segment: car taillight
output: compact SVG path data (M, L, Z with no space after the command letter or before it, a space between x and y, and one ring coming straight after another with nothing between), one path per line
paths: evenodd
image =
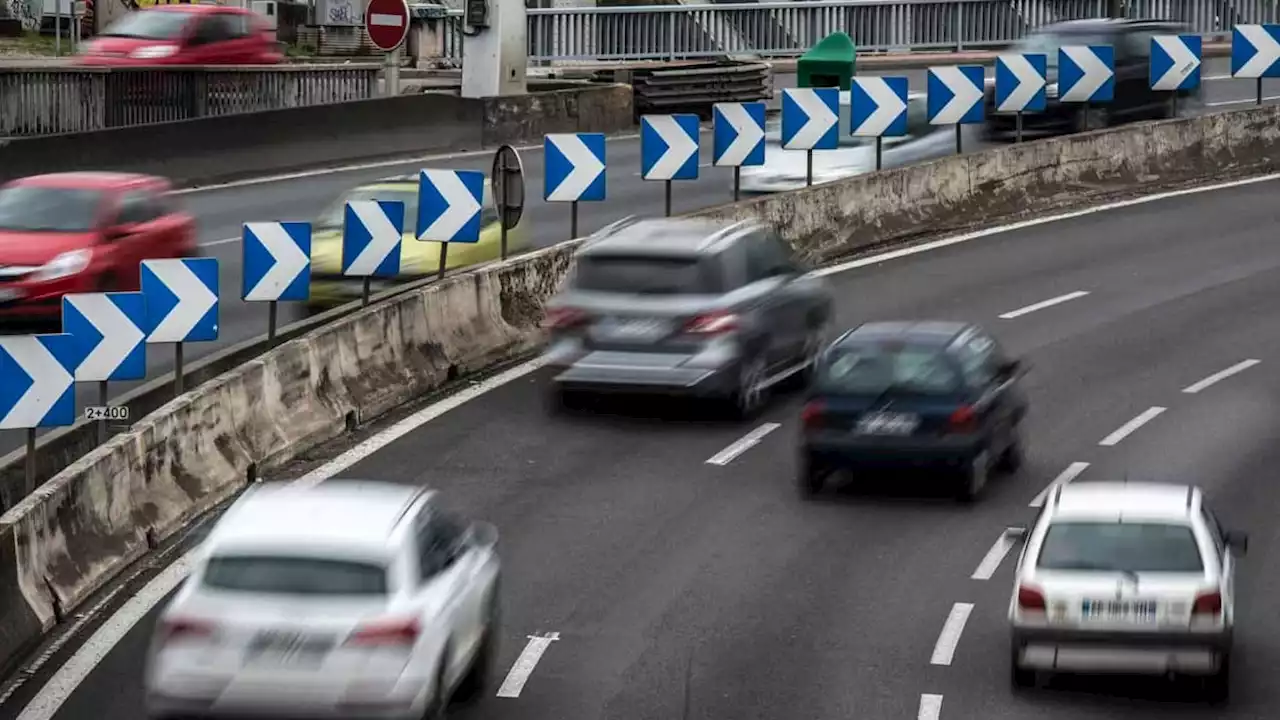
M807 428L811 428L819 426L823 419L826 408L824 403L815 400L807 402L803 407L801 411L801 416L802 424Z
M1035 588L1027 586L1020 586L1018 590L1017 600L1019 608L1025 610L1042 611L1046 609L1046 603L1044 594L1039 590Z
M191 618L174 617L163 619L160 624L161 641L167 643L174 640L197 638L208 638L214 635L216 628L214 624L208 621Z
M684 329L686 333L694 334L713 335L726 333L736 330L739 326L739 319L736 314L725 312L713 312L697 316L688 322Z
M1210 615L1215 616L1221 613L1223 606L1222 597L1219 591L1206 592L1197 596L1194 602L1192 612L1193 615Z
M410 646L416 643L421 631L421 627L416 619L398 619L374 622L357 629L347 640L347 644L366 646Z
M973 432L977 427L977 420L976 415L972 408L968 406L962 406L954 411L949 418L948 427L950 432L962 433Z
M585 313L573 308L551 308L546 311L543 326L552 329L565 329L582 324L586 319Z

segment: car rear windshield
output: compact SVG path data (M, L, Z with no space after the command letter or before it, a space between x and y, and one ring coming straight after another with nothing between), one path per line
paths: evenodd
M417 218L418 195L416 190L361 188L349 192L334 202L323 211L314 225L326 229L342 229L345 217L345 207L347 203L375 200L404 203L404 219L403 232L408 233L415 233ZM499 220L497 210L492 204L484 203L481 213L481 229Z
M127 14L99 35L110 37L118 37L151 40L178 40L192 17L192 13L177 11L144 11Z
M386 567L372 563L304 557L227 555L214 557L209 560L204 573L203 584L210 588L224 591L303 596L378 596L388 594L388 572Z
M618 256L587 255L578 258L573 284L576 289L588 291L650 295L714 294L724 291L716 267L710 260L694 257Z
M1057 68L1059 60L1058 53L1062 46L1113 45L1116 37L1103 33L1067 32L1058 32L1050 31L1034 33L1023 38L1016 46L1018 52L1024 54L1045 54L1047 66L1051 68Z
M0 189L0 230L40 232L85 232L95 228L102 200L102 192L96 190L23 185Z
M931 395L952 395L963 390L962 378L947 356L936 347L893 343L869 344L834 348L824 359L816 378L816 386L819 391L856 395L896 392Z
M1183 524L1128 522L1072 522L1054 522L1049 528L1039 554L1038 565L1039 569L1093 571L1136 572L1201 573L1204 569L1199 546L1190 527Z

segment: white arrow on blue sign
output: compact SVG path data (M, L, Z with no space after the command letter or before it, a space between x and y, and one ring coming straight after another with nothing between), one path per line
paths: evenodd
M479 243L481 231L480 219L484 194L485 175L482 171L430 170L420 170L419 183L419 194L416 227L416 238L421 241L464 243Z
M47 334L43 335L0 336L0 430L35 428L72 425L76 420L73 370L81 361L80 345L70 334Z
M985 75L983 66L946 66L930 68L928 72L926 92L927 98L927 114L930 124L941 125L976 124L984 121Z
M395 277L400 271L405 209L405 202L369 200L347 202L344 212L342 259L342 271L344 276L367 277Z
M1232 76L1238 78L1267 78L1280 77L1280 24L1244 24L1233 27L1231 51Z
M825 150L838 148L839 138L839 98L840 92L838 88L789 88L783 90L781 126L782 145L785 150Z
M255 222L244 224L242 235L243 262L242 297L245 301L306 301L310 296L312 225L305 222Z
M146 378L146 303L142 292L118 292L108 293L69 294L62 297L62 324L64 333L69 334L77 343L82 358L74 369L74 380L84 382L96 382L140 380Z
M904 77L856 77L851 80L850 101L851 135L866 137L893 137L906 136L908 127L907 115L908 79Z
M1047 55L1040 53L1034 54L1016 54L998 55L995 74L995 110L1002 113L1041 112L1047 108L1046 86L1047 72Z
M766 105L763 101L742 103L718 103L713 106L713 165L719 167L762 166L765 161L765 129Z
M145 260L141 265L141 288L146 303L148 343L174 343L212 341L218 338L219 294L219 266L216 258L184 258L180 259Z
M603 133L564 133L560 134L549 134L544 137L544 201L551 202L604 201L606 196L606 141Z
M1059 102L1098 103L1111 102L1114 98L1114 47L1106 45L1076 46L1064 46L1059 49L1059 82Z
M699 117L693 114L649 115L642 117L641 148L641 174L643 180L689 180L698 178L699 162Z
M1158 91L1190 90L1199 86L1201 81L1202 36L1191 34L1177 35L1153 36L1151 40L1149 71L1149 80L1152 89Z

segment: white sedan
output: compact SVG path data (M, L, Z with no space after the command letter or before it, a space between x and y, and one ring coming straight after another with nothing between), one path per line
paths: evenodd
M189 579L161 613L148 654L145 681L148 715L157 718L269 715L413 719L441 717L451 698L475 696L486 687L499 633L497 532L487 523L467 523L441 509L433 491L388 483L334 479L310 488L276 484L253 487L221 517L203 545Z

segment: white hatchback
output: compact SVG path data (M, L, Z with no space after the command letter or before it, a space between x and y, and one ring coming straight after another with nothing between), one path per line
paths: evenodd
M160 614L148 654L145 681L148 714L155 718L282 715L292 717L434 718L442 716L450 699L478 695L485 687L499 632L497 532L487 523L468 523L440 509L434 491L387 483L332 479L311 488L272 484L253 487L221 517L202 546L188 580Z
M1011 629L1011 675L1015 689L1035 685L1041 672L1183 675L1200 677L1211 700L1227 699L1234 621L1235 555L1244 554L1248 539L1241 533L1225 532L1205 504L1201 490L1182 485L1116 482L1088 482L1053 489L1032 528L1010 528L1010 533L1025 541L1018 563L1009 610Z

